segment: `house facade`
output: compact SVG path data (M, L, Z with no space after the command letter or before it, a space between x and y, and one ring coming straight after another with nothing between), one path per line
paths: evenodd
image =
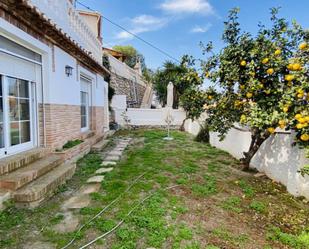
M2 0L0 4L0 203L9 196L22 205L31 206L36 205L74 174L75 166L72 157L89 151L92 145L101 141L104 137L105 132L109 130L108 89L108 84L104 79L109 76L109 72L102 64L101 16L97 13L79 11L75 9L73 0ZM68 151L73 155L66 152L60 152L64 144L72 140L81 140L82 144Z
M88 13L81 14L75 10L71 0L33 0L25 1L17 0L15 1L1 1L0 6L0 68L1 86L0 101L1 107L0 128L0 158L14 154L31 148L41 146L53 148L59 148L68 141L78 138L90 131L101 134L108 129L107 96L108 86L104 79L108 72L102 65L101 38L99 33L92 29L87 23ZM99 15L95 13L99 31L101 22Z

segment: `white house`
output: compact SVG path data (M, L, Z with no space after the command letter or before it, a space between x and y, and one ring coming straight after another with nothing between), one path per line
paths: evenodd
M5 0L0 2L0 193L8 190L17 202L26 203L39 203L51 187L55 188L74 172L74 165L64 164L64 160L69 158L50 153L60 148L70 140L80 139L84 141L83 150L100 140L108 129L108 85L104 78L109 75L109 71L102 65L101 19L99 13L80 12L75 9L72 0ZM34 184L41 179L45 183L39 188ZM35 195L29 195L29 187L36 190ZM95 19L97 27L89 25Z

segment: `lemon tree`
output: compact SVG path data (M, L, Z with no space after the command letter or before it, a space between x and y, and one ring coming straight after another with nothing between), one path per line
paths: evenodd
M262 144L279 130L292 130L295 135L295 142L304 147L308 146L309 136L309 112L308 108L309 94L309 48L308 44L309 38L309 32L304 30L295 22L291 25L284 19L278 17L278 9L272 8L271 13L272 26L268 28L260 24L258 33L254 36L249 33L241 31L238 15L239 9L234 9L230 11L228 19L225 23L225 29L223 35L224 47L219 53L215 54L211 42L204 47L204 54L210 55L202 64L205 76L210 81L211 87L208 91L205 109L208 114L207 122L210 129L219 133L222 139L229 130L238 123L248 128L251 133L251 142L249 150L244 153L242 160L244 169L248 169L251 160Z

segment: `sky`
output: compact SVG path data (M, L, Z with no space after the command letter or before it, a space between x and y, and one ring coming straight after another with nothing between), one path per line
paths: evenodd
M193 55L195 58L204 59L200 47L200 42L206 43L212 41L216 50L222 49L223 45L221 38L224 27L224 22L230 9L236 7L240 7L240 21L242 29L252 33L256 33L258 23L261 22L266 25L270 24L269 17L270 7L281 7L279 16L285 18L289 21L295 20L305 28L309 28L309 18L308 14L309 6L309 0L195 0L78 0L82 3L99 12L104 16L161 49L173 57L179 59L185 54ZM132 45L141 53L145 56L147 66L152 69L156 69L162 66L165 61L172 59L154 49L146 44L135 38L123 30L103 19L102 31L103 37L103 45L106 47L111 47L115 45ZM81 5L77 4L77 8L84 9Z

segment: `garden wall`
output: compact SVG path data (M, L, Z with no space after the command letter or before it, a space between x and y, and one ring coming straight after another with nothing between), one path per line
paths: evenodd
M285 185L290 193L296 196L304 196L309 200L309 176L302 177L297 171L307 164L309 164L309 160L305 158L305 151L296 146L292 146L294 139L294 135L289 132L278 132L266 141L252 160L251 167L255 168L259 171L265 173L270 178ZM226 151L238 159L242 158L242 153L248 150L251 140L250 132L246 131L243 129L237 129L233 128L228 133L226 137L223 141L220 141L216 133L210 133L210 141L211 145ZM195 122L187 121L185 127L189 133L196 135L200 128L200 122L196 121Z
M173 121L171 125L176 126L180 126L185 118L185 112L181 110L171 109L166 108L158 109L154 109L132 108L126 108L126 95L114 95L111 106L113 110L114 114L114 121L120 125L126 125L123 116L124 112L130 121L130 125L139 126L146 126L153 127L158 126L156 127L166 126L167 124L165 120L169 113L173 117Z

